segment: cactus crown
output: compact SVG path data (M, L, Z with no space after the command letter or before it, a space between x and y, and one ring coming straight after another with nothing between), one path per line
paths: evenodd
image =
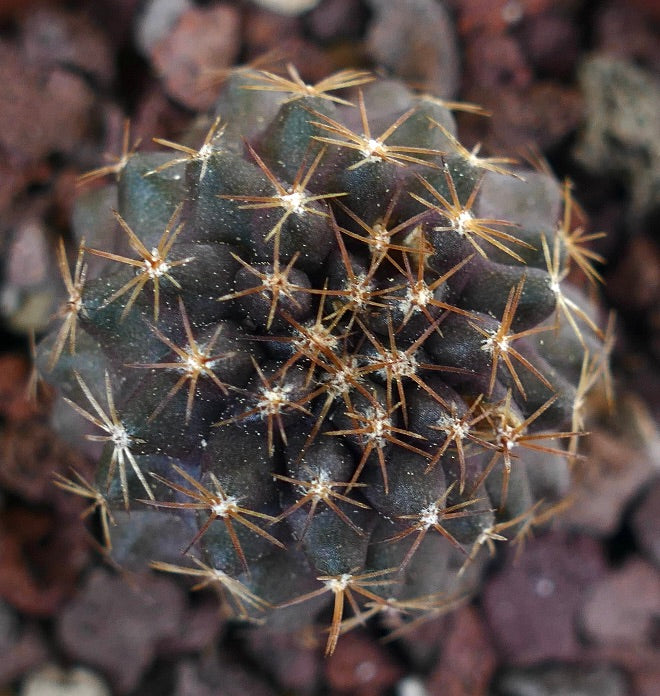
M597 256L584 245L594 237L575 227L569 185L562 187L548 174L521 170L508 158L480 157L457 142L452 114L444 102L361 72L343 71L309 87L290 66L287 77L256 70L236 71L227 82L206 135L183 144L157 139L164 151L141 153L129 148L128 128L117 163L84 175L85 182L112 174L115 181L80 198L81 219L107 219L109 206L122 234L113 248L81 241L73 272L60 245L57 258L68 297L59 312L60 324L41 344L39 359L74 411L91 425L86 438L103 444L95 482L76 474L58 484L88 499L101 516L105 545L119 563L182 574L219 590L233 615L284 629L304 624L333 602L327 650L331 654L341 633L374 614L398 615L402 624L438 614L474 587L478 550L548 520L566 493L569 465L576 453L586 392L608 371L604 337L585 299L565 278L573 270L595 283Z

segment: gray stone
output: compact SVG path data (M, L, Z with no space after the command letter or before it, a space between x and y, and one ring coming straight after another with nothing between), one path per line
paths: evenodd
M654 483L633 515L632 524L636 540L639 545L648 558L658 567L660 567L660 478Z
M524 670L511 670L503 673L497 683L495 692L500 696L626 696L629 692L626 681L621 673L612 667L606 666L592 668L576 665L557 665L548 668Z
M65 671L54 665L47 665L26 677L18 696L111 696L110 690L101 678L86 668L78 667Z
M140 17L136 24L135 37L135 42L145 57L148 57L156 44L167 35L175 25L182 14L193 6L192 0L151 0L145 4Z
M368 0L368 4L375 14L368 30L367 49L375 61L402 79L442 98L452 98L458 90L459 68L458 45L453 23L444 5L436 0L408 0L404 2L393 2L389 0Z
M597 56L588 60L582 65L579 76L585 101L585 121L581 136L574 151L575 158L583 165L599 175L616 175L622 177L631 189L633 219L638 220L660 205L660 90L660 84L655 76L641 68L626 62L608 57Z

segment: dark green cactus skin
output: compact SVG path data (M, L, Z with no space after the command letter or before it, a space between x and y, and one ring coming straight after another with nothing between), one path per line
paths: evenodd
M448 600L473 590L478 549L533 522L565 496L579 401L586 391L578 379L583 359L597 376L602 335L578 304L571 308L576 331L558 306L571 250L561 215L562 189L549 175L517 171L456 148L452 113L439 101L416 95L394 81L365 82L350 106L331 101L326 93L277 93L250 88L269 82L265 75L244 70L230 78L217 107L229 122L215 122L202 149L130 154L116 172L116 198L127 241L120 249L83 249L78 271L68 282L81 296L61 311L70 328L56 330L41 343L39 359L93 434L106 443L91 487L103 515L112 515L107 542L117 563L137 568L155 560L161 569L196 574L221 588L234 614L286 630L308 623L335 598L329 653L351 622L336 605L345 600L366 616L385 610L409 617L437 614ZM108 259L97 277L85 278L81 265L94 254Z

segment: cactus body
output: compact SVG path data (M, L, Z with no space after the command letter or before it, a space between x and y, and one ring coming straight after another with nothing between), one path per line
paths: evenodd
M360 618L393 611L404 619L435 614L474 588L478 550L545 519L565 494L580 424L576 405L586 390L576 376L583 361L593 382L605 368L600 349L602 334L564 279L575 258L568 195L549 175L512 169L507 160L480 158L457 143L452 113L439 101L415 94L399 84L348 70L305 92L295 81L276 82L270 73L242 71L231 77L218 105L230 121L214 120L200 149L161 141L170 151L130 154L116 174L117 220L128 242L120 249L81 248L75 273L59 258L70 299L61 312L65 322L41 343L40 358L102 448L96 480L88 489L108 522L105 540L119 564L144 565L194 577L219 588L234 615L286 630L308 623L334 602L327 653L353 624L347 606ZM100 255L107 262L96 278L85 277L85 259ZM334 97L340 86L354 89L347 99Z

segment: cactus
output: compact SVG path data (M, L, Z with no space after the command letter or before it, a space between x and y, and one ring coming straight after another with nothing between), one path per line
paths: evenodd
M331 616L326 652L332 654L340 634L374 615L397 617L401 630L447 609L476 588L480 548L508 538L520 540L563 506L581 433L585 395L607 372L607 341L581 291L568 285L567 274L596 283L599 257L586 246L594 237L575 227L570 190L542 171L524 171L508 158L482 157L459 144L449 103L413 92L400 83L348 70L307 86L292 66L287 76L249 69L235 71L226 82L202 145L197 131L183 144L157 139L161 152L130 150L128 130L117 162L83 176L84 183L114 175L101 197L97 189L80 197L76 234L90 236L89 220L115 218L121 233L113 247L81 241L72 271L62 243L56 254L67 294L54 329L39 345L38 362L102 450L92 482L77 472L57 484L88 499L100 516L105 547L118 564L182 574L217 589L232 616L286 631ZM97 201L117 201L112 212Z

